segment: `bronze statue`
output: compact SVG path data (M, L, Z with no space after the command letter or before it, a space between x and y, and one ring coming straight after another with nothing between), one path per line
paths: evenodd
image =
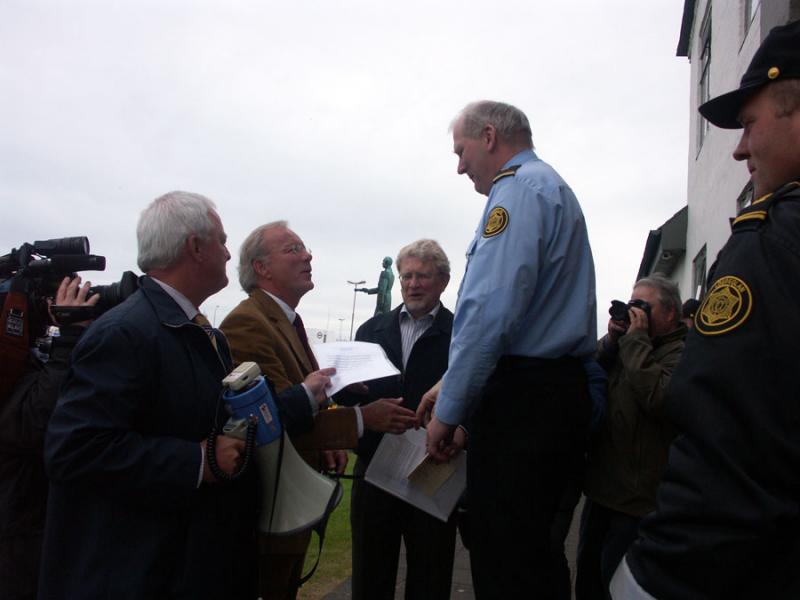
M381 273L379 279L378 286L374 288L357 288L356 291L363 292L371 295L377 293L376 307L374 315L391 312L391 291L394 281L394 275L391 268L392 263L392 259L388 256L383 259L382 265L384 269Z

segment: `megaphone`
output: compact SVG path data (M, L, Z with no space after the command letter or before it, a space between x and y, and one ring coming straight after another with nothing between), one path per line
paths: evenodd
M229 407L233 416L224 429L227 436L242 437L248 421L257 419L255 459L259 474L263 501L257 525L261 532L276 535L291 535L310 529L324 528L327 518L342 498L343 492L339 483L315 471L298 454L281 425L274 399L257 365L251 362L242 364L222 381L226 389L223 398Z

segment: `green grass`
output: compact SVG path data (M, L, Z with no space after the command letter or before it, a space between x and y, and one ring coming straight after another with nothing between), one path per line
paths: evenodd
M343 495L341 502L333 512L328 523L320 562L312 578L299 590L298 599L303 600L319 600L351 575L351 539L350 516L350 498L352 482L350 479L342 479ZM308 572L313 565L318 553L319 543L315 533L312 538L306 558L304 574ZM356 456L350 452L346 473L351 475Z

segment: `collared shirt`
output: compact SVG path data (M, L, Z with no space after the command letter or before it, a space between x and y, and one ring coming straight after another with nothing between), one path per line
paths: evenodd
M401 307L399 315L399 323L401 336L403 369L405 370L409 357L415 343L433 323L435 318L438 313L441 303L437 302L436 306L426 314L415 320L404 305Z
M275 301L281 309L286 316L289 322L293 325L296 315L296 311L281 299L273 294L267 291L262 289L262 291Z
M448 369L436 404L436 415L443 423L461 424L475 408L480 392L501 355L514 355L547 359L592 354L596 343L596 310L594 266L583 214L573 192L560 176L530 149L513 156L503 168L520 165L514 176L503 177L492 186L479 227L467 253L467 269L461 284L455 314Z
M288 304L278 297L271 293L263 289L261 290L276 302L288 319L289 323L293 325L297 313ZM305 390L309 399L313 416L317 415L319 411L319 405L311 391L306 384L301 382L301 384ZM357 421L357 429L359 438L363 435L364 427L363 422L363 418L360 407L354 407Z
M151 276L150 279L159 285L178 305L190 321L199 313L198 308L184 295L176 289L169 285Z

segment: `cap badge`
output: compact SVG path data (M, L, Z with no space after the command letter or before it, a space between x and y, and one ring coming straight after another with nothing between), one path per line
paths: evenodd
M768 71L767 75L770 80L773 80L777 78L780 74L780 70L778 67L772 66Z

